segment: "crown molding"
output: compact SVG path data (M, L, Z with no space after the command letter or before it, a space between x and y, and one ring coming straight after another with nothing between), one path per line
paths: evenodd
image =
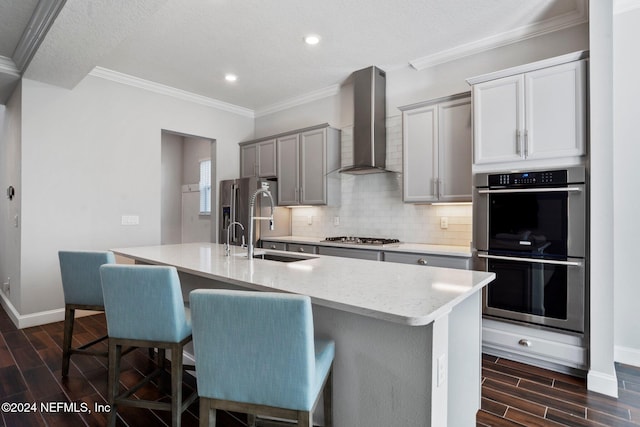
M22 36L15 49L13 58L18 69L24 71L53 23L66 2L66 0L40 0L37 5Z
M305 104L313 101L333 96L339 93L341 85L337 84L325 88L314 91L298 97L291 98L287 100L269 105L256 111L255 116L256 118Z
M574 0L576 4L575 10L541 22L521 27L517 29L492 36L465 44L457 46L453 48L410 61L409 64L415 69L419 71L426 68L469 56L485 51L554 32L588 22L588 5L587 0Z
M17 67L14 61L10 58L5 57L0 55L0 74L7 74L11 75L15 77L20 77L21 75L20 71Z
M158 83L150 81L112 70L101 67L95 67L88 75L100 78L131 86L141 89L172 97L225 111L252 118L256 118L254 111L246 108L189 92Z
M632 10L640 8L640 0L614 0L613 5L613 13L618 14L628 12Z

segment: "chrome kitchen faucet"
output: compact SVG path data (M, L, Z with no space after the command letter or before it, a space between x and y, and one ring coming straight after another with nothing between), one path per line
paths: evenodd
M225 255L228 256L230 255L230 231L233 226L238 225L240 226L243 231L245 230L244 226L239 222L235 221L229 224L227 228L227 236L225 250ZM241 247L245 245L244 238L244 234L242 237L242 243Z
M273 213L274 215L274 201L272 196L270 192L267 188L263 187L255 191L255 193L251 196L249 206L249 221L248 228L249 226L248 237L247 256L248 260L252 260L254 252L253 242L254 230L254 220L269 220L269 224L270 230L274 230ZM271 215L268 217L258 217L254 216L255 206L255 201L258 194L262 193L269 198L271 211Z

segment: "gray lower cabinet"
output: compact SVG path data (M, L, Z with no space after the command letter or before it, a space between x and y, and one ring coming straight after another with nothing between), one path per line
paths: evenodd
M318 250L317 246L313 245L304 244L288 243L287 246L287 251L293 252L306 253L313 254L317 254Z
M470 269L471 258L436 255L428 255L413 253L391 252L384 252L384 261L389 262L401 263L419 265L438 267L464 269Z
M324 255L341 257L371 260L381 261L382 257L380 251L361 249L356 249L342 248L326 246L318 246L318 252L320 255Z
M511 359L532 364L540 364L541 361L555 365L583 370L587 368L587 346L583 335L560 331L554 332L543 329L537 329L526 326L484 318L482 322L482 330L483 352L489 354L497 356L505 356Z
M263 240L262 243L262 248L264 249L279 250L285 251L286 249L286 244L282 242L278 242L272 241Z

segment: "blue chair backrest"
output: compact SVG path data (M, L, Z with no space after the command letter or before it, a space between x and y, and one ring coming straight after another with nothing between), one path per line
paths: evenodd
M179 342L191 334L191 328L186 318L179 277L175 267L163 266L123 265L102 265L100 272L102 279L105 311L109 336L116 338L171 342Z
M66 304L77 304L103 306L103 297L99 269L102 264L115 264L115 257L113 253L108 251L59 251L58 255L59 259L64 296Z
M316 397L312 389L315 379L314 331L310 298L305 296L277 293L198 289L191 292L190 297L198 392L200 396L233 401L253 403L300 410L310 410Z

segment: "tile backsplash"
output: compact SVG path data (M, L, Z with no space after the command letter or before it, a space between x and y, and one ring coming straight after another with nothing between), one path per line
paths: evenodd
M469 246L471 241L472 209L471 204L441 205L424 205L404 203L402 198L402 116L395 116L387 119L387 154L386 163L387 169L398 172L363 175L354 175L340 174L336 171L332 172L329 179L338 181L341 199L331 206L291 208L291 222L292 235L323 238L331 236L351 236L397 238L403 242ZM352 127L342 129L342 153L341 162L343 166L349 165L352 160L353 135ZM441 217L445 217L449 225L445 230L441 228Z

